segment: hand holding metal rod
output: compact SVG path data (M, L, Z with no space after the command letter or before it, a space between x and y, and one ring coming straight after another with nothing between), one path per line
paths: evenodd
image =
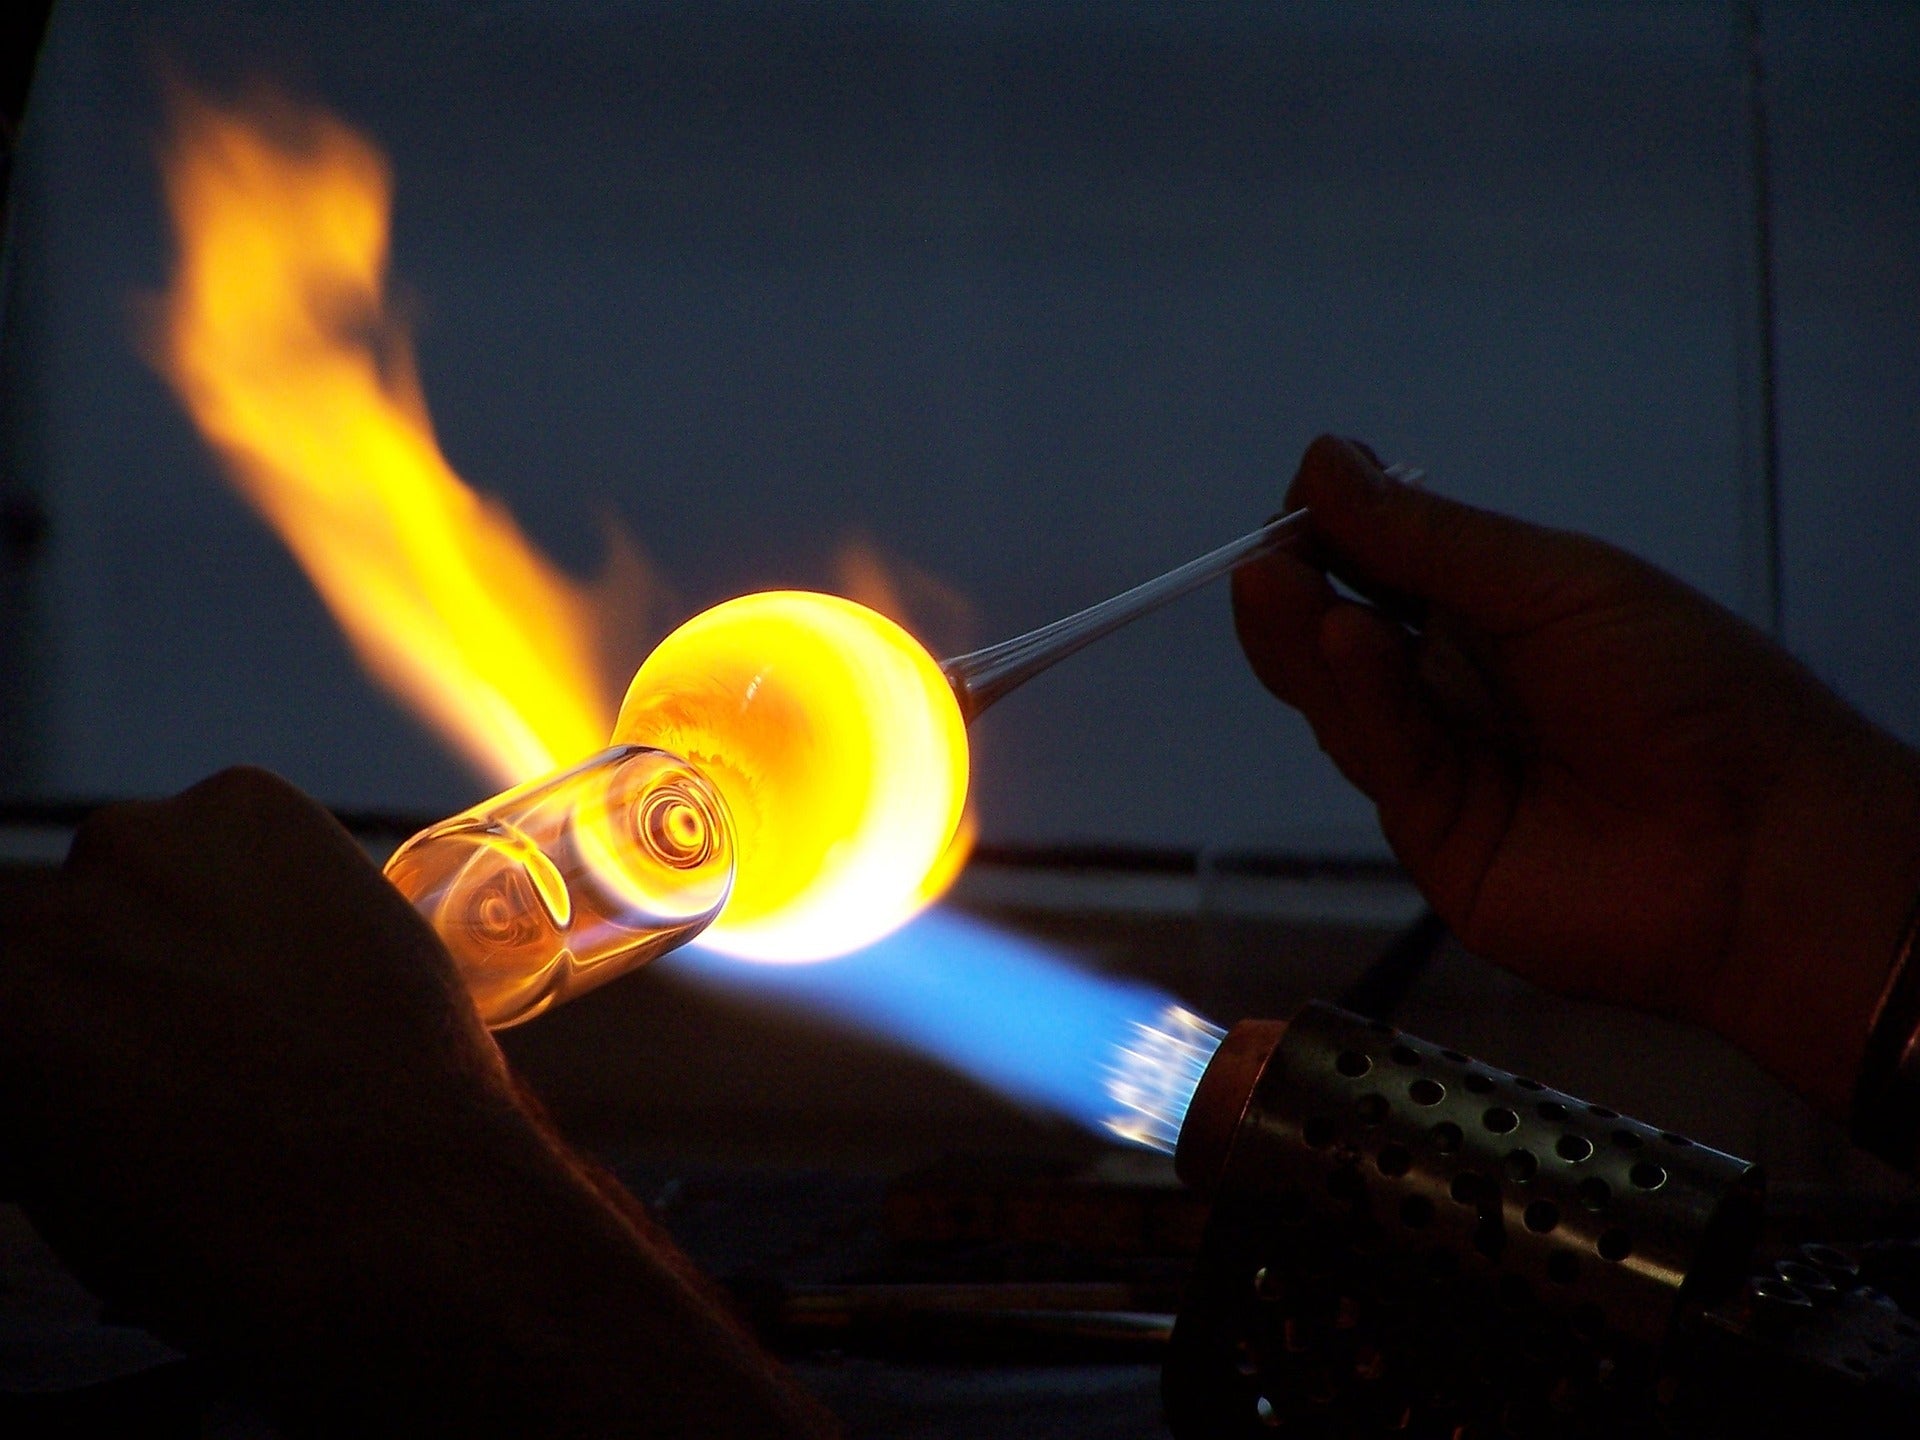
M1048 668L1116 630L1248 562L1271 553L1295 541L1304 532L1310 512L1303 508L1284 513L1253 531L1168 572L1099 603L1012 639L944 661L941 668L951 682L964 719L969 723L992 704ZM1418 468L1397 464L1385 470L1388 478L1415 485L1425 476Z

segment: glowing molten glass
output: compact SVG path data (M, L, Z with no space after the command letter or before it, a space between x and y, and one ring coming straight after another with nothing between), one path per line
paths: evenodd
M687 758L725 796L740 862L732 899L704 939L711 948L761 961L805 961L846 953L890 933L928 903L951 871L946 859L961 823L968 783L967 732L949 683L923 647L894 622L847 599L805 592L773 591L732 600L694 617L663 640L636 674L614 729L616 742L656 746Z

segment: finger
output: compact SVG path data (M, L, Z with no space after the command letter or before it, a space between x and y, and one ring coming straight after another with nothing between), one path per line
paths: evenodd
M1362 589L1409 595L1441 605L1495 635L1518 634L1558 617L1602 579L1604 548L1594 542L1488 512L1388 478L1361 447L1337 437L1323 436L1311 443L1288 494L1288 505L1309 507L1320 552L1338 575Z
M225 769L166 799L115 804L93 812L76 831L64 869L74 879L133 889L193 912L204 897L231 915L234 903L277 892L298 896L324 871L328 876L368 869L365 854L328 811L281 778L252 766Z
M1243 568L1234 575L1233 592L1236 631L1254 672L1275 696L1301 712L1320 747L1348 779L1370 794L1365 763L1354 742L1354 721L1332 671L1320 636L1332 614L1363 609L1338 596L1320 571L1291 556L1279 554Z
M1253 671L1270 692L1314 721L1337 709L1337 695L1318 643L1321 620L1338 598L1321 571L1282 551L1238 568L1231 578L1231 593L1236 634Z
M1526 750L1531 719L1526 704L1512 692L1491 641L1445 612L1423 634L1416 665L1419 681L1446 730L1463 742L1474 741L1515 753Z
M169 825L194 833L206 844L242 842L249 837L301 836L304 842L340 855L361 853L352 838L329 810L281 777L258 767L239 765L217 772L159 805Z
M1432 852L1457 812L1461 778L1460 750L1419 677L1411 639L1400 626L1364 607L1342 604L1325 615L1318 640L1345 720L1342 742L1342 769L1376 802L1388 840L1412 868Z
M57 890L58 867L38 862L0 862L0 951L4 951L13 941L16 934L27 918L43 910Z
M124 801L98 808L87 814L75 828L62 869L70 877L112 872L126 865L129 856L144 844L160 811L160 801Z
M29 879L17 874L9 877L0 922L0 1014L7 1016L6 1043L0 1043L0 1076L16 1068L21 1014L46 989L42 972L50 961L58 963L63 954L60 918L61 882L56 871L46 870ZM0 1108L13 1097L6 1086L0 1086Z
M254 827L238 842L208 832L199 815L205 800L196 798L208 781L178 795L164 799L121 802L94 810L77 826L61 871L68 897L97 893L103 907L95 915L113 914L117 924L141 928L141 942L114 948L128 954L165 953L173 948L162 942L183 914L195 914L233 886L240 875L254 870L269 833ZM258 894L258 886L248 885L241 890L242 899ZM222 913L223 925L233 917Z

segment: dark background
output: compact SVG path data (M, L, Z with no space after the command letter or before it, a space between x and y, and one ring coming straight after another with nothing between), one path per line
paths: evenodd
M472 801L482 786L366 681L280 545L236 498L131 339L134 297L163 285L169 252L153 166L162 64L219 91L261 76L339 111L392 155L397 197L393 276L417 316L424 383L445 448L471 484L506 498L529 533L580 574L598 563L600 514L617 513L675 589L655 628L748 587L830 583L833 552L858 537L968 596L967 641L998 639L1133 582L1239 532L1271 511L1306 439L1334 427L1426 467L1444 491L1621 540L1766 623L1878 719L1920 738L1912 560L1920 530L1920 15L1910 5L1574 4L452 4L70 0L56 8L16 174L6 332L8 485L45 507L45 541L8 561L4 784L17 795L160 792L239 759L268 764L336 803L440 813ZM1379 850L1368 812L1242 669L1218 588L1117 638L1008 701L976 730L984 837L1361 855ZM1778 468L1769 474L1758 231L1763 195L1773 220ZM1748 52L1757 17L1768 68L1756 89Z

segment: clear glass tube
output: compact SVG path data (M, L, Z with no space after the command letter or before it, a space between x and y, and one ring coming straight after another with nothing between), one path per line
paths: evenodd
M509 790L411 837L387 862L386 876L425 916L446 945L490 1028L515 1024L639 966L694 937L717 916L731 891L735 861L730 819L718 791L684 759L650 747L622 744L568 769Z
M1297 508L1277 516L1251 532L1118 595L1022 635L941 663L968 724L997 700L1088 645L1245 564L1297 541L1308 531L1309 511ZM1384 476L1403 485L1423 484L1426 471L1398 462L1385 468Z
M1096 641L1246 563L1292 542L1305 531L1308 513L1303 507L1280 515L1250 533L1155 578L1083 610L1006 641L942 662L942 668L954 690L963 715L969 723L988 707L1035 676Z

